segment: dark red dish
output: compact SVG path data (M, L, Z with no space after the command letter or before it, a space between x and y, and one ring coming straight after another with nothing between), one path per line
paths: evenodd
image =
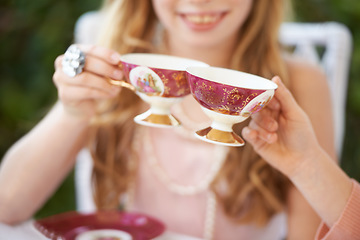
M78 234L91 230L106 229L122 230L131 234L134 240L146 240L151 239L160 235L165 231L165 225L158 220L145 214L128 212L110 211L101 211L87 214L79 213L74 211L60 214L41 219L34 222L35 227L43 234L47 237L56 240L74 240Z

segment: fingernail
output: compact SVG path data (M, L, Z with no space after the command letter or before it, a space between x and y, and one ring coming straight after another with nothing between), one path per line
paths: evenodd
M123 72L120 70L115 70L113 73L113 77L118 80L121 80L123 77Z
M273 79L273 82L279 86L281 83L281 79L277 76L276 75Z
M112 62L116 64L120 62L120 59L121 55L117 53L113 53L111 56L111 58Z
M276 110L279 110L280 108L281 107L279 102L275 102L275 104L274 105Z
M266 135L266 139L269 141L270 141L272 137L272 133L271 135L270 133Z
M248 138L252 139L253 137L251 133L251 130L247 127L246 126L243 130L243 134L247 136Z
M273 143L275 139L275 135L271 133L269 133L268 135L267 133L266 139L268 143Z
M268 125L268 129L271 131L277 130L276 129L276 122L275 121L271 121Z

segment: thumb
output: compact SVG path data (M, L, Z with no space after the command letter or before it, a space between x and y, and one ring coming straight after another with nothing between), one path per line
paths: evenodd
M274 96L279 102L281 106L281 111L286 115L291 114L299 108L300 108L297 103L290 91L286 87L278 76L276 76L271 80L278 85L278 88L276 89L275 96Z

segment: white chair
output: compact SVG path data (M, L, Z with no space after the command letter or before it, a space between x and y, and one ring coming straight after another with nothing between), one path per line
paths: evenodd
M78 155L76 161L74 175L75 188L76 202L76 208L78 212L88 213L96 211L96 206L93 199L92 188L92 182L91 180L93 164L90 152L86 149L83 149Z
M96 211L96 207L93 198L92 183L91 179L93 166L91 154L87 149L83 149L77 156L75 167L74 176L75 187L76 203L76 207L79 212L87 213ZM103 20L103 17L101 13L97 11L91 11L84 14L80 17L76 23L75 28L74 34L75 40L74 38L75 43L88 44L95 44Z
M329 83L334 106L335 136L337 155L341 155L344 132L345 109L347 86L347 80L351 54L352 44L352 40L350 32L345 26L338 23L329 22L327 23L286 23L282 24L280 32L280 39L281 43L287 46L295 47L295 54L303 57L308 61L321 65L324 69ZM91 157L87 150L84 150L79 153L75 168L75 183L77 210L81 212L91 212L96 210L92 196L91 175L92 166ZM95 30L88 25L98 24L98 15L91 13L84 16L78 23L85 24L87 29ZM92 36L88 36L89 31L81 32L85 28L80 28L77 37L78 41L88 43ZM324 51L322 56L319 55L317 49L320 45Z
M337 154L340 159L341 156L345 125L345 108L347 96L348 75L352 51L352 37L350 32L346 26L342 24L334 22L327 22L323 23L283 23L280 30L280 41L283 45L295 47L294 54L302 57L312 63L318 64L323 68L328 80L332 98L335 136L335 145ZM320 47L320 53L318 50Z

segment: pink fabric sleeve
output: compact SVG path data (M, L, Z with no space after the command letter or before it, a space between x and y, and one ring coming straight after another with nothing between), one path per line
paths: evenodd
M347 203L340 217L334 225L330 228L324 223L321 224L317 232L315 240L360 240L360 184L352 178L352 191Z

